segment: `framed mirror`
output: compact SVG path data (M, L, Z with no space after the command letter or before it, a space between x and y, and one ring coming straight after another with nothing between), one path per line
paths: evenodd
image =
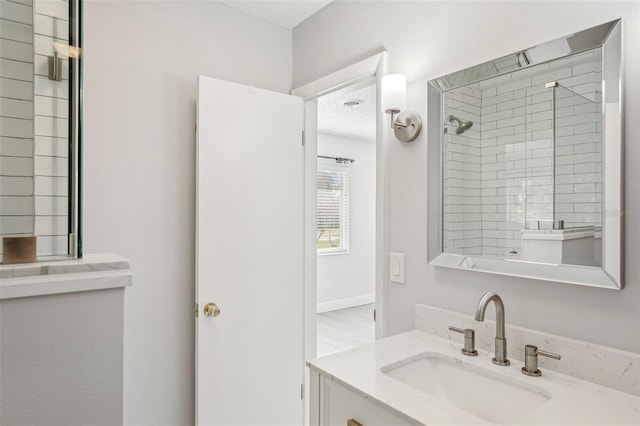
M623 287L623 214L622 65L622 22L618 20L582 31L432 80L428 86L428 177L429 181L428 252L430 265L614 289Z
M29 239L31 255L27 261L65 259L81 257L80 158L82 72L81 53L81 0L2 0L0 11L0 63L0 240L0 258L5 263L20 263L20 259L9 261L2 251L5 242Z

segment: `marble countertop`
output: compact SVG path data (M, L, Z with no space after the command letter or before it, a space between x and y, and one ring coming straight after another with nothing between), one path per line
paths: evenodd
M101 253L99 254L87 254L81 259L65 259L44 261L32 263L18 264L0 265L0 279L61 274L90 272L125 269L129 269L130 264L129 260L120 256L110 253Z
M24 264L0 265L0 299L6 299L83 291L96 290L130 286L132 282L129 259L110 253L85 255L82 259L74 259L40 262Z
M470 364L529 387L535 386L553 394L551 399L513 424L522 425L640 425L640 397L615 390L544 369L542 377L528 377L519 372L524 363L512 359L511 366L503 367L492 364L493 353L479 350L479 356L469 357L460 354L461 344L415 330L379 340L374 343L306 362L309 367L413 423L425 425L489 425L494 423L469 414L394 379L381 372L380 368L430 352L436 352L456 358L461 364Z

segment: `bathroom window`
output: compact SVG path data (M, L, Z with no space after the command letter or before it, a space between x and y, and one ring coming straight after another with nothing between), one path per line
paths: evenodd
M317 254L342 253L348 252L349 245L349 165L335 165L319 164L317 174Z

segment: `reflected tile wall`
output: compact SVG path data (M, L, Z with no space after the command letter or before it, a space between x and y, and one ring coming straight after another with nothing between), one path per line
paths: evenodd
M0 237L26 235L32 235L34 230L34 187L33 130L34 126L33 115L34 107L33 84L33 9L31 1L13 1L1 0L0 9ZM3 250L0 243L0 255Z
M0 42L2 46L0 60L0 236L38 235L38 256L67 254L68 133L68 93L68 61L63 59L63 81L57 82L48 79L48 56L53 55L53 42L68 44L69 30L69 2L60 0L0 0Z
M468 116L477 124L460 136L450 131L444 136L443 153L445 159L444 182L444 244L445 252L507 258L520 258L520 231L525 228L525 223L541 223L540 227L552 228L553 221L564 220L566 227L601 225L602 175L602 139L600 79L601 56L599 52L589 52L494 78L466 87L452 90L444 94L445 115ZM554 96L553 89L544 87L548 81L557 81L560 85ZM555 119L555 145L553 125Z

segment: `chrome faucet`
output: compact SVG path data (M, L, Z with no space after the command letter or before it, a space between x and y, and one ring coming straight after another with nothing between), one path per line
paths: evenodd
M505 329L504 306L502 299L495 293L491 292L487 292L480 300L476 311L475 320L480 322L484 321L484 318L487 305L492 301L495 303L496 315L496 326L495 349L495 356L492 360L494 364L505 366L510 365L510 362L507 358L507 342L505 336Z

